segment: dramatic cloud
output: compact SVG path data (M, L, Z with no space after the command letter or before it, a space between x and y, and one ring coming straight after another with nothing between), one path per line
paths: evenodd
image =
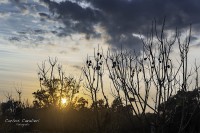
M0 36L5 39L11 41L12 43L22 45L22 43L26 45L26 47L32 47L40 44L45 41L45 42L50 41L52 37L48 35L50 35L55 33L59 33L59 28L63 27L65 26L57 21L54 21L53 18L49 18L51 13L46 5L38 1L40 0L5 0L0 2L0 24L1 22L0 29Z
M166 29L170 31L176 27L183 29L187 28L189 24L193 24L193 32L197 32L200 28L200 17L196 17L200 15L200 1L196 0L164 0L166 1L158 0L2 0L0 3L0 21L2 25L0 25L2 36L6 36L9 40L19 42L29 40L30 43L41 43L42 41L51 40L47 35L52 34L61 37L71 36L75 34L84 34L86 39L96 38L97 39L103 39L114 48L118 48L122 46L128 48L141 49L141 41L138 35L140 34L144 37L146 32L148 32L152 22L155 18L157 21L157 26L161 25L164 17L166 16ZM196 37L194 34L194 42Z
M101 33L98 33L95 28L95 25L100 25L100 27L104 29L109 36L108 42L114 46L126 45L130 47L140 48L140 41L138 37L133 36L133 33L139 33L143 34L147 32L150 26L153 19L156 19L158 25L162 24L162 20L166 15L167 21L167 29L173 29L177 27L181 29L189 26L189 24L192 24L196 31L200 29L200 17L196 17L200 15L200 1L196 0L181 0L183 1L175 0L164 0L166 1L158 0L68 0L59 2L48 0L40 0L47 4L50 10L58 20L63 22L67 26L63 30L64 34L71 34L75 32L81 33L85 33L87 38L94 37L101 37Z

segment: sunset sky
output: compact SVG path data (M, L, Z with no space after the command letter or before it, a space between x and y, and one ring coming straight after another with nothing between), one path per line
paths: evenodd
M122 46L126 49L140 51L142 47L140 37L140 33L144 38L150 27L152 20L156 19L158 25L162 25L162 21L165 15L166 17L166 30L170 32L177 27L184 32L188 29L189 25L192 24L192 36L189 60L189 64L193 63L195 58L197 59L197 63L200 64L200 33L200 0L114 0L0 0L0 101L4 100L5 98L4 94L7 92L12 93L15 98L15 88L21 87L23 92L22 97L32 99L32 92L40 88L37 75L38 69L37 64L39 65L49 57L57 57L60 63L64 65L64 69L67 75L74 75L78 77L81 73L81 68L87 56L93 54L94 48L102 47L106 52L107 48L118 49Z

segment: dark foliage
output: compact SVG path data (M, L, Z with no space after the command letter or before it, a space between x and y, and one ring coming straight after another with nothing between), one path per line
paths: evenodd
M49 132L70 133L94 133L98 132L95 126L95 112L93 109L93 105L89 108L85 106L89 103L82 97L77 99L73 106L68 106L62 109L56 108L43 108L37 109L33 107L21 107L18 101L10 100L6 102L1 104L1 115L0 120L1 122L0 131L4 133L10 132L13 133L26 132L30 132L39 131L43 133ZM124 106L117 97L112 103L110 108L105 107L104 101L99 99L98 104L98 108L100 117L101 133L145 133L152 132L154 127L153 123L149 124L148 122L143 123L134 116L131 112L130 106ZM184 105L187 116L184 121L188 123L185 131L189 133L199 133L200 115L200 109L196 102L199 97L199 92L197 88L193 91L185 92L180 91L174 96L170 98L167 102L162 104L160 107L161 111L163 106L167 106L166 113L172 118L165 118L169 120L165 127L166 132L174 133L178 133L178 124L181 120L182 106L181 102L185 99L184 101L187 106ZM16 125L16 123L8 123L4 121L7 119L32 119L39 120L39 122L35 123L28 123L31 125L22 127ZM149 121L155 119L154 115L148 112L146 116ZM191 114L193 114L191 118Z

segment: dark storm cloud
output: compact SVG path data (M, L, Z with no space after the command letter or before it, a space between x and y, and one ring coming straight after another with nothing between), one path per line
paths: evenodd
M200 7L200 1L196 0L164 0L166 1L160 0L87 0L90 2L96 7L97 7L106 13L106 15L111 18L109 18L110 22L114 22L116 23L111 23L111 25L104 25L109 27L114 24L115 26L119 27L119 32L132 32L134 28L136 32L143 30L147 29L146 28L154 18L158 19L158 23L161 24L164 16L167 16L167 22L169 27L172 26L172 27L177 26L184 27L190 23L199 23Z
M102 15L99 11L91 9L92 8L83 8L79 5L76 3L75 3L68 1L59 3L48 1L50 0L44 0L42 1L46 3L49 5L50 11L57 14L57 19L62 20L62 23L63 21L67 28L66 30L65 28L65 32L72 33L76 32L85 33L88 38L93 37L100 37L100 35L99 34L95 32L94 26L98 23L103 19Z
M200 30L200 1L198 0L150 0L88 0L66 1L58 3L47 0L40 0L46 3L49 7L50 11L57 14L57 19L62 21L66 26L65 30L71 33L76 32L80 33L84 33L89 37L101 37L99 33L95 30L94 26L98 24L104 29L111 38L107 41L114 46L126 45L129 47L140 48L141 41L139 41L139 38L132 36L132 33L140 33L142 34L147 32L151 24L151 22L154 18L157 20L157 24L161 25L163 19L166 15L167 29L174 29L175 27L182 28L186 28L190 23L194 25L194 30ZM93 7L84 7L80 5L81 2L90 3Z

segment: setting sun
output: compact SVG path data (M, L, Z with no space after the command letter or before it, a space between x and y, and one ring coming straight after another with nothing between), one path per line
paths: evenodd
M66 104L67 100L66 98L62 98L61 101L62 104Z

